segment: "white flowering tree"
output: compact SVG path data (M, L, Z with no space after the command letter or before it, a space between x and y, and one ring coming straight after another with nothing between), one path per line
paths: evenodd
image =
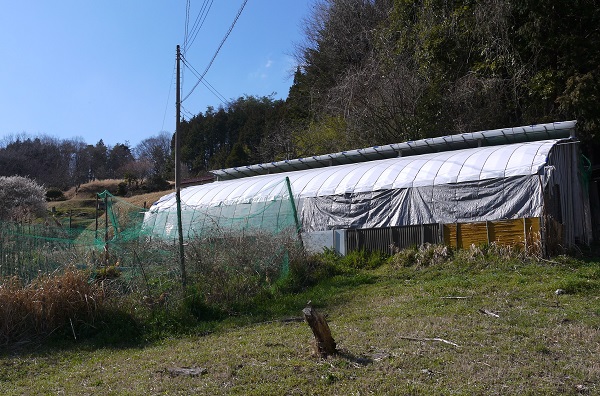
M18 176L12 176L8 177L0 176L0 220L7 220L18 221L30 219L34 217L44 215L46 210L45 191L44 187L40 185L30 178Z

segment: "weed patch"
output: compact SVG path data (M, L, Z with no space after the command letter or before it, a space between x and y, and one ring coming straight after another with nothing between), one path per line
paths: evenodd
M100 288L88 281L89 275L84 272L69 268L60 273L51 275L40 275L29 284L23 285L17 276L0 280L0 345L6 345L17 342L40 338L65 329L72 331L73 337L77 336L78 329L89 325L93 325L103 305L103 295Z

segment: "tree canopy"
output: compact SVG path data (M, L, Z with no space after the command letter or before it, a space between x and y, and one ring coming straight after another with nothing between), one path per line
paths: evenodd
M310 14L305 19L303 41L296 46L293 82L286 100L246 95L217 108L211 107L181 123L181 156L184 171L193 176L212 169L275 161L449 134L574 119L578 120L579 137L592 158L600 142L600 10L595 0L517 0L315 0ZM92 146L78 139L61 141L44 136L33 138L19 135L0 147L0 176L26 175L50 187L65 187L97 178L168 178L173 172L172 134L164 133L144 140L133 149L126 143L108 146L101 140Z
M599 142L600 112L600 9L593 0L577 0L570 2L527 0L459 0L450 2L439 0L316 0L311 14L305 20L304 41L297 46L294 80L285 102L249 96L240 98L217 110L211 108L185 123L184 160L192 172L210 169L286 159L449 134L574 119L579 120L579 138L596 146Z

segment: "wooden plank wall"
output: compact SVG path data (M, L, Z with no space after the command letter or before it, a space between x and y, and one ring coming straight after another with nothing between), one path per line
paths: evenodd
M521 218L519 219L503 220L483 222L446 224L443 226L444 242L447 245L456 248L467 248L473 244L475 245L488 244L493 242L500 245L518 246L524 248L530 248L535 244L539 244L540 238L540 218Z
M397 249L402 249L427 243L437 244L442 243L453 248L468 248L472 245L481 245L494 243L505 246L513 246L528 249L532 247L540 249L540 218L522 218L518 219L465 223L413 225L409 226L363 229L346 229L346 242L347 252L358 250L379 251L392 255Z

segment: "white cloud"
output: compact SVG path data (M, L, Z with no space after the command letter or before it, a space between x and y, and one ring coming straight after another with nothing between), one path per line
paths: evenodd
M275 62L269 57L260 67L254 71L248 74L251 79L260 80L265 80L269 78L269 70L273 66Z

